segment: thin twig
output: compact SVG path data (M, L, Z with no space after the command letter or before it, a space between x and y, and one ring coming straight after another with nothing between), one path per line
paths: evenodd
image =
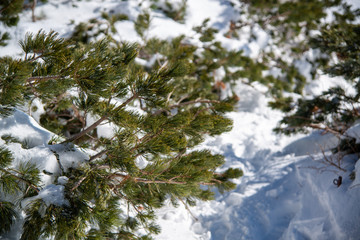
M37 0L33 0L33 3L31 7L32 11L32 21L35 22L36 20L35 13L35 9L37 2Z
M330 159L327 157L323 148L323 147L320 146L321 151L323 156L324 161L332 166L333 166L344 172L347 172L347 170L342 168L340 165L341 165L341 160L342 159L338 158L338 164L335 163L333 159L330 158Z
M30 82L35 80L39 80L43 81L57 79L62 78L62 76L58 75L51 75L49 76L37 76L29 77L27 80L27 82Z
M72 192L78 188L81 184L87 177L87 175L83 176L78 182L76 182L74 186L71 190L71 192Z
M220 101L216 100L201 99L197 99L199 100L196 100L180 103L168 106L167 109L160 109L154 112L154 115L157 115L163 112L168 111L168 109L172 109L188 105L200 103L220 103Z
M194 219L195 221L199 221L199 219L195 217L193 213L191 211L187 204L180 198L178 198L183 204L184 205L186 209Z
M103 150L96 154L90 157L89 162L90 162L96 159L101 157L101 156L105 154L110 150L106 149L104 150Z
M61 163L59 154L54 150L50 149L50 150L54 155L55 156L61 170L61 174L65 173L64 172L64 169Z

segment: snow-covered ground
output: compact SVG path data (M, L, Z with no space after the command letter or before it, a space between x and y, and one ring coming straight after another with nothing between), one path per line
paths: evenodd
M160 222L165 230L157 239L266 239L359 239L360 233L359 223L360 219L360 209L358 202L360 195L360 189L348 178L353 169L354 164L358 157L350 156L345 159L342 166L348 172L342 172L335 168L323 163L323 155L321 149L327 149L336 146L337 140L334 136L328 134L323 135L316 131L308 136L298 136L291 138L275 135L272 131L280 117L280 113L269 109L265 104L266 100L256 90L242 85L240 92L249 97L248 102L240 105L237 112L230 114L234 121L234 129L229 133L214 139L208 139L205 146L225 155L227 160L226 167L241 167L244 171L244 176L239 179L237 189L223 195L217 194L216 201L201 203L191 211L199 221L195 221L184 209L179 210L170 208L160 210ZM333 180L339 176L343 176L343 183L339 188L333 184ZM187 237L189 228L194 235ZM174 237L173 232L179 232L178 238ZM185 230L185 237L181 232Z
M349 176L353 169L358 156L347 156L343 161L344 172L324 163L324 158L330 159L334 158L327 150L336 145L338 140L333 135L316 132L309 135L300 135L289 137L274 134L272 130L283 116L281 112L270 109L266 104L270 99L266 97L264 87L256 85L252 87L239 83L234 90L241 99L235 112L228 114L234 121L233 131L216 138L208 138L201 147L208 148L227 157L225 167L241 168L244 172L244 177L234 181L239 185L235 190L224 194L216 194L216 200L207 202L199 202L197 206L190 208L191 213L182 206L175 208L169 206L158 210L158 222L163 230L155 239L172 240L211 239L215 240L258 239L327 239L355 239L360 239L360 181L359 177L353 182ZM107 0L71 1L53 0L46 4L37 6L36 14L44 17L35 23L31 23L31 12L24 12L17 28L6 28L0 25L0 31L10 31L12 39L7 47L0 48L0 55L16 55L21 52L17 42L24 38L26 32L36 32L40 29L57 31L65 38L74 27L70 22L78 23L99 16L103 10L112 9L118 12L130 13L135 18L147 5L138 6L138 0L124 1ZM157 12L152 14L152 24L148 35L163 38L171 38L182 34L193 35L192 27L199 25L206 18L210 18L210 25L220 29L217 39L230 49L243 49L250 57L256 57L260 49L265 46L268 38L262 30L257 31L258 38L250 42L242 40L234 40L223 37L230 20L237 16L226 0L188 0L188 5L185 24L178 23ZM51 172L58 167L58 162L47 143L53 135L38 125L36 121L23 112L17 110L14 115L5 119L0 119L0 136L11 133L15 137L26 141L31 148L25 149L18 143L9 144L9 149L15 153L17 162L25 158L35 162L41 169ZM132 19L116 24L119 40L142 41L133 28ZM342 80L322 76L320 80L311 83L311 93L319 92L334 84L345 84ZM74 154L86 160L86 152L77 151L69 153L66 148L59 154L64 168L69 167L77 163L72 161ZM65 183L66 179L59 178L58 185L49 185L40 192L45 197L58 198L61 204L61 189L50 189ZM341 175L344 183L338 188L332 182ZM359 127L356 126L348 132L356 137L360 135ZM13 233L0 239L17 239L18 235ZM360 162L357 162L355 171L360 175ZM51 182L51 176L44 175L44 182ZM6 144L1 138L0 145ZM49 192L56 195L47 196Z

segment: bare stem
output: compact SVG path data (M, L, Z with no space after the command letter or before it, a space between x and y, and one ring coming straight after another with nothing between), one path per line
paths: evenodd
M27 80L27 82L31 82L37 80L45 81L48 80L59 79L63 76L55 75L52 75L48 76L39 76L29 77Z
M71 188L71 192L72 192L78 188L81 184L87 177L87 175L84 176L77 182L76 183L72 189Z
M33 0L33 3L31 7L32 13L32 21L35 22L36 20L35 13L35 9L37 2L37 0Z
M178 198L183 204L184 205L186 209L194 219L195 221L199 221L199 219L195 217L193 213L191 211L187 204L180 198Z
M103 150L96 154L90 157L89 162L90 162L100 157L108 152L108 150L106 149L104 150Z
M168 109L172 109L188 105L199 103L220 103L220 101L216 100L198 99L200 100L196 100L180 103L168 106ZM154 114L155 115L157 115L161 113L161 112L168 111L165 109L161 109L157 110Z

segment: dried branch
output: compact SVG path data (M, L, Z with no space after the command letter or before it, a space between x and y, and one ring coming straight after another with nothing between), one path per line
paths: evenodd
M56 79L59 79L63 77L64 76L56 75L51 75L49 76L37 76L29 77L27 80L28 83L30 83L37 80L44 81Z
M188 105L200 103L212 103L212 104L216 103L220 103L220 101L216 100L201 99L197 99L199 100L196 100L180 103L168 106L167 109L160 109L154 112L154 115L157 115L163 112L165 112L169 110L169 109L173 109Z
M323 147L320 146L321 151L323 156L324 162L330 165L335 167L344 172L347 172L347 170L341 167L341 159L342 159L341 157L337 157L337 164L332 157L328 158L326 155L324 150Z
M64 173L64 169L61 163L59 154L55 151L51 149L50 150L54 155L55 156L60 168L61 172L62 175Z
M90 162L98 158L99 158L108 152L110 150L104 149L106 150L103 150L96 154L90 157L89 162Z
M71 187L71 192L72 192L78 188L81 184L87 177L87 175L84 176L77 182L75 184L73 187L72 189Z
M191 211L187 204L180 198L178 198L183 204L185 207L187 211L188 211L195 221L199 221L200 220L196 217L194 215Z
M309 124L308 126L315 129L324 130L325 132L329 132L334 134L334 135L338 136L342 135L341 133L335 130L330 128L331 127L325 126L327 125L322 126L319 124Z
M33 2L31 6L32 14L32 21L35 22L36 21L35 12L35 8L37 4L37 0L33 0Z

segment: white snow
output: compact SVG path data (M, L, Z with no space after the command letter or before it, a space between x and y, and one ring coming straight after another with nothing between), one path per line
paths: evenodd
M349 137L354 138L356 139L356 143L360 143L360 123L358 123L356 124L350 128L345 132L345 135Z
M208 138L201 147L210 149L214 152L224 154L226 160L225 167L241 168L244 172L244 177L234 180L238 185L235 190L222 195L217 193L214 201L199 202L197 206L190 208L191 213L182 205L178 208L173 208L169 204L158 211L158 221L163 231L154 239L165 240L202 240L273 239L356 240L360 235L360 162L355 155L345 156L342 166L346 173L323 162L324 157L330 155L329 150L339 142L334 135L315 132L309 135L298 135L290 137L274 134L272 130L284 114L271 109L266 105L270 98L266 97L264 88L256 85L252 87L239 83L233 90L241 98L235 112L227 114L234 120L234 126L232 131L215 138ZM33 102L40 110L30 113L28 109L16 110L9 118L0 118L0 137L9 134L27 144L28 148L24 148L18 143L8 143L7 148L13 152L15 158L14 165L28 161L37 165L40 171L47 170L51 175L41 174L44 187L37 196L27 199L23 204L28 204L32 200L42 198L47 204L64 205L68 204L64 196L64 185L68 180L61 172L88 159L89 154L72 146L48 145L54 134L42 128L28 113L38 121L42 110L39 102ZM19 24L16 28L6 28L0 24L0 32L9 31L12 38L7 47L1 48L0 56L8 55L17 56L21 51L17 42L24 38L26 32L30 31L35 33L40 29L57 31L62 36L68 36L75 25L68 24L72 21L76 24L94 17L99 17L102 11L113 8L115 13L129 13L130 20L115 23L118 34L114 36L116 40L142 41L134 29L133 21L146 5L140 7L140 0L135 0L122 2L110 0L69 1L54 0L37 6L36 15L45 17L35 23L31 23L31 11L25 11L22 15ZM228 29L230 20L241 17L236 15L227 1L221 0L188 0L187 14L184 24L178 23L159 13L152 14L151 28L147 37L155 36L164 39L170 39L179 35L196 36L192 28L201 24L205 18L210 18L210 25L220 29L217 39L228 49L243 50L249 57L257 57L260 51L265 48L269 42L269 36L259 28L254 33L257 39L248 43L246 36L238 40L228 39L222 36ZM322 75L318 80L310 83L305 89L306 95L311 96L336 85L347 86L345 80ZM355 138L360 143L360 123L347 131L347 135ZM112 136L113 125L102 125L99 136L107 137ZM299 62L296 66L306 74L309 70L305 62ZM338 188L332 182L340 176L344 179L342 185ZM141 169L147 164L145 159L139 158L137 163ZM17 239L18 233L14 233L2 239ZM350 172L355 172L355 180L350 179ZM94 120L88 117L88 125ZM5 141L0 138L0 144L4 145ZM55 156L54 151L59 155L59 159Z
M65 187L61 185L49 184L39 192L36 196L28 198L27 199L23 201L22 205L31 204L31 202L36 200L38 199L42 199L45 203L48 206L52 204L57 206L68 205L69 205L68 199L67 201L64 196L64 191Z
M46 144L51 138L54 134L41 127L33 118L26 114L18 110L14 110L14 114L4 119L1 119L0 126L1 131L1 135L10 135L17 138L21 141L27 141L27 145L29 145L29 147L34 146Z
M69 179L65 176L60 176L57 181L58 181L58 184L63 185L65 185L68 181Z

